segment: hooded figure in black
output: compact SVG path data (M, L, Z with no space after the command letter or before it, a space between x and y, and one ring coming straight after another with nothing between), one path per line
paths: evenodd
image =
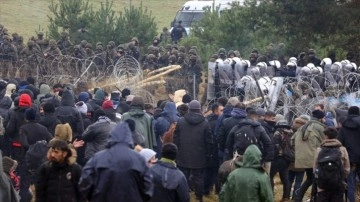
M83 133L84 129L82 118L80 114L76 108L75 107L74 93L73 92L70 88L65 88L61 95L62 99L61 100L61 105L55 110L55 114L62 124L69 123L72 129L73 133L73 137L77 136Z
M128 201L137 202L148 201L151 197L153 193L153 185L149 170L143 157L132 149L133 145L132 135L127 123L123 122L116 126L111 132L108 140L107 149L97 153L88 161L83 170L79 185L82 192L90 202L117 201Z

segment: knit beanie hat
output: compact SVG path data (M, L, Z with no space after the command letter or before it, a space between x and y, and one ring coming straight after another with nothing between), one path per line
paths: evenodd
M101 89L98 89L95 94L94 99L97 100L104 100L106 95L105 93L106 92Z
M44 102L43 109L45 113L54 113L55 112L55 108L54 105L50 102L46 102L45 104Z
M9 157L5 156L2 158L3 162L3 168L5 173L9 174L11 170L15 170L17 166L17 161L14 160Z
M348 110L348 115L358 115L359 117L360 113L359 107L355 106L351 106Z
M325 113L323 111L319 110L315 110L312 112L312 116L317 119L321 119L325 117Z
M143 156L146 161L147 162L149 162L150 161L152 157L156 155L156 152L150 149L145 148L143 149L138 153L142 156Z
M27 94L22 94L21 96L20 94L19 103L19 107L31 107L32 102L31 97Z
M189 109L192 110L201 110L201 106L200 102L196 100L192 100L189 104Z
M88 109L87 110L87 105L82 101L80 101L76 103L75 106L75 107L80 113L85 114L87 113Z
M175 160L177 156L178 150L177 146L175 144L171 143L167 143L162 146L162 151L161 156L168 159Z
M240 102L238 98L236 97L232 97L228 99L227 105L229 105L235 107L237 103L238 104Z
M185 103L190 103L192 100L191 96L189 94L185 94L182 98L182 102Z
M57 139L62 140L67 142L71 142L72 140L72 131L71 126L67 123L63 124L57 124L54 133L54 137Z
M114 109L113 102L110 100L105 100L102 105L102 109L104 110L109 109Z
M144 103L143 98L139 96L135 96L132 101L130 105L130 106L141 107L143 110L144 108Z
M127 96L131 94L131 92L128 88L124 88L121 92L121 96L122 98L126 98Z
M25 115L24 115L26 120L31 121L35 120L36 116L36 112L35 109L31 108L27 108L25 111Z
M265 116L266 111L262 108L258 108L257 110L256 108L256 112L258 116Z
M88 92L81 92L78 97L79 102L80 101L87 102L89 100L90 96Z
M110 96L111 100L116 101L120 101L120 97L121 93L118 91L113 91Z

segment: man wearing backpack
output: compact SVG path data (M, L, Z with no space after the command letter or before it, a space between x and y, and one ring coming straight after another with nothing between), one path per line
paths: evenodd
M301 168L305 169L306 175L307 176L306 181L302 183L301 187L296 193L294 197L294 202L301 202L307 190L314 182L313 166L316 150L321 144L324 138L324 133L323 133L325 125L323 124L325 120L325 113L320 110L314 110L312 113L312 120L311 120L300 128L297 131L292 138L295 142L295 168ZM314 190L311 195L314 196Z
M356 182L356 175L360 176L360 146L359 148L360 142L360 110L358 106L353 106L348 109L348 115L346 119L342 124L342 127L339 132L339 140L346 149L347 149L349 156L351 166L351 170L349 175L347 179L348 187L347 186L348 192L348 198L350 202L355 202Z
M274 158L274 150L272 142L265 130L260 124L257 120L258 116L255 110L249 110L247 118L239 122L230 132L227 138L226 147L228 158L232 156L236 150L239 155L243 155L246 149L249 145L253 144L257 145L260 149L262 153L262 161L264 165L269 162ZM265 168L268 174L270 172L270 168L263 167Z
M336 128L331 127L325 129L324 132L325 138L321 145L317 150L315 156L315 162L314 169L315 177L317 184L317 195L316 202L326 202L333 201L340 202L344 201L345 181L346 177L350 171L350 166L349 157L346 148L336 139L338 134Z
M270 175L271 185L274 190L274 181L273 179L276 174L279 173L281 182L283 185L283 194L281 202L286 202L290 200L290 193L291 189L289 181L289 167L291 160L291 155L295 156L294 151L290 143L292 135L294 134L292 130L290 125L288 124L286 120L281 120L276 123L275 130L273 137L275 152L275 157L271 164Z

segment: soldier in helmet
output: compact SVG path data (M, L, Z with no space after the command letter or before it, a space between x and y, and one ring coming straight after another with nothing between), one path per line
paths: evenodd
M218 52L218 58L224 60L226 59L226 50L224 48L220 48Z
M145 61L143 65L143 69L146 70L151 71L153 70L158 69L159 66L157 62L156 56L153 54L148 54Z
M8 72L11 79L15 77L16 70L16 67L13 66L13 62L19 61L18 60L18 52L16 47L11 42L11 37L7 35L6 34L3 38L3 42L0 46L0 62L2 69L2 77L6 79Z
M160 42L160 37L156 36L154 36L153 39L152 46L157 47L159 47L159 45L161 41Z
M139 60L140 54L139 42L137 37L133 37L129 43L127 44L128 50L127 49L128 54L135 58L137 60Z
M61 38L57 42L58 47L63 55L68 55L70 54L70 50L73 45L69 38L68 33L64 32L61 32L60 36Z
M171 44L167 44L165 47L165 48L162 53L159 59L159 64L161 67L165 67L169 65L169 58L171 54L171 50L172 48Z
M92 48L92 44L91 43L87 43L85 46L85 52L87 57L92 57L94 54L94 52Z
M21 71L20 74L21 78L25 78L29 76L32 76L36 74L37 66L38 64L39 66L39 58L38 58L41 54L41 53L36 47L34 41L30 40L27 42L27 46L20 52L20 57L22 62L23 60L25 65L24 71Z
M197 62L198 61L198 57L194 55L190 56L189 66L188 69L185 70L185 85L187 90L188 88L190 95L195 95L194 100L198 96L199 90L199 86L202 81L201 76L202 76L201 67ZM194 90L194 85L195 87L195 93ZM195 79L194 81L194 77L195 75Z
M229 58L234 58L236 56L233 50L229 50L227 56Z
M316 53L315 53L314 49L309 49L308 54L308 63L312 63L313 64L317 67L318 66L320 66L321 61L320 59L316 57Z
M56 42L54 39L50 39L52 40L49 40L49 46L44 52L44 56L46 60L45 63L46 61L45 69L43 69L41 70L41 74L46 74L55 73L52 71L57 71L57 69L56 68L52 68L52 64L54 60L59 60L62 55L62 53L58 47Z
M44 38L44 33L40 31L40 32L37 33L37 36L36 43L40 48L41 51L43 51L47 49L49 45L49 40Z

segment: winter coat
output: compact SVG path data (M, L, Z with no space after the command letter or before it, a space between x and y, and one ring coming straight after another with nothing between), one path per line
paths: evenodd
M85 201L81 194L79 190L78 184L81 174L81 167L73 161L68 161L61 164L53 163L48 161L43 163L39 169L35 186L36 194L36 202L80 202Z
M227 138L230 132L234 126L238 124L241 120L245 119L247 115L245 110L237 108L233 108L230 114L231 114L231 117L227 118L225 118L219 128L219 130L217 136L217 140L218 146L221 151L224 151Z
M216 126L217 120L219 116L215 114L210 114L210 115L206 117L206 118L209 123L212 136L212 140L214 144L211 146L213 146L212 151L212 158L211 158L209 166L211 166L218 167L219 165L218 147L218 145L216 143L216 135L214 131Z
M325 127L320 121L313 119L306 124L299 128L297 132L293 135L292 139L295 143L295 168L312 168L313 166L313 162L315 157L316 149L320 146L322 141L324 140L324 136L323 132Z
M55 130L56 126L56 125L61 124L60 120L52 113L45 113L45 115L41 116L40 115L40 119L38 123L46 127L48 131L49 131L51 135L54 135Z
M360 142L360 116L350 115L349 114L347 118L342 124L342 128L340 129L338 139L347 150L349 157L351 163L360 163L360 146L359 148Z
M175 103L171 102L167 102L165 105L164 109L160 114L158 118L154 121L154 130L156 137L157 145L156 150L158 159L159 158L161 153L162 144L161 139L164 133L168 131L171 124L177 122L179 118L177 114Z
M80 114L76 108L74 107L75 105L74 96L72 91L65 89L62 94L61 104L62 105L57 108L56 107L55 113L56 117L62 122L60 123L69 123L72 129L74 136L78 135L83 133L84 129L82 118Z
M50 93L50 89L51 90L49 85L45 84L42 84L40 87L39 92L40 92L37 96L36 100L35 101L36 104L40 104L41 102L40 103L41 98L45 97L45 95Z
M46 127L38 123L31 121L29 121L20 127L19 132L20 137L19 139L22 146L27 150L29 147L30 146L34 144L38 141L44 140L48 142L52 139L52 135L49 132Z
M90 159L84 167L80 181L80 190L90 202L121 201L137 202L148 201L152 195L153 191L153 186L151 177L149 170L143 157L135 151L130 148L133 147L133 142L130 130L126 122L122 122L115 127L108 141L107 149L97 153Z
M314 161L314 167L313 165L314 171L314 173L317 166L318 156L321 150L321 147L333 147L339 147L341 154L341 160L343 164L344 174L346 175L343 177L347 178L346 177L350 172L350 163L348 153L345 147L342 146L341 142L340 142L336 139L325 139L321 144L321 145L322 146L317 148ZM318 192L323 191L322 189L318 187Z
M124 121L128 119L132 119L135 121L136 127L136 132L143 135L145 138L145 147L148 148L152 149L157 146L156 138L153 125L153 117L152 117L146 113L141 109L135 107L131 107L129 111L123 115L121 119Z
M244 154L243 162L243 166L232 171L229 176L226 183L223 188L223 192L221 197L223 202L274 202L273 194L271 186L269 177L262 168L261 163L261 153L257 146L251 144L246 150Z
M4 97L0 100L0 115L3 119L7 119L8 118L8 114L9 110L10 109L13 102L9 97L6 96Z
M12 184L11 180L8 176L4 171L3 162L2 152L0 152L0 201L9 202L17 202L20 200L17 198L17 194Z
M174 133L174 142L178 148L177 163L179 167L190 168L196 169L199 168L205 168L208 164L210 160L212 152L212 137L209 123L202 114L197 113L189 112L181 118L179 120Z
M98 121L92 124L86 129L82 135L82 141L83 139L86 143L85 155L85 159L90 159L95 153L104 149L107 143L108 138L113 127L115 127L116 123L112 122L109 118L102 116L98 117Z
M5 135L7 135L11 140L15 141L19 141L19 130L21 126L25 124L24 113L27 108L20 107L18 107L13 109L13 112L12 110L9 116L9 120L6 126Z
M254 121L250 119L244 119L237 124L240 125L249 125L253 126L254 130L254 135L258 141L258 146L263 154L262 157L262 161L265 162L270 162L274 157L274 148L272 142L270 138L263 127L261 126L259 122ZM242 127L237 127L239 128L233 128L230 132L227 138L226 143L227 159L231 159L233 155L233 148L236 143L237 140L235 136L238 132L238 130Z
M154 194L150 202L190 202L189 187L187 181L183 173L177 168L176 169L175 163L166 162L161 160L154 165L150 168L150 172L153 176L154 190Z
M89 103L92 108L93 108L94 112L99 109L101 109L101 105L98 105L97 102L96 104L94 100L91 99L87 101L88 105Z

